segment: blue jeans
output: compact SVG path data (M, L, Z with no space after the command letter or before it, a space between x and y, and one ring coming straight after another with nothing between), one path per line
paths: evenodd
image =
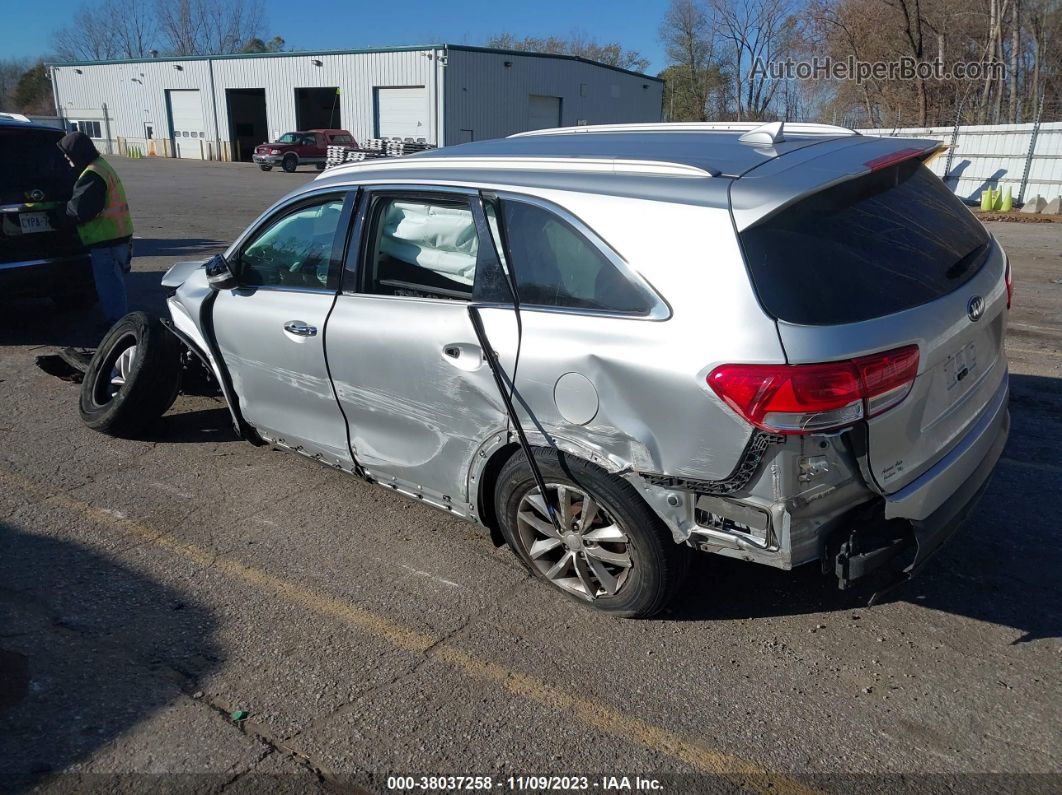
M104 245L89 249L96 289L101 309L107 321L115 322L127 313L127 297L125 281L125 274L130 268L130 248L127 241L113 246Z

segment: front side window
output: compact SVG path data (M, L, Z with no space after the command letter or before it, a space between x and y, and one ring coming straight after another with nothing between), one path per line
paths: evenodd
M381 197L373 204L366 267L366 291L374 294L463 300L472 299L478 252L478 237L471 209L465 200Z
M625 314L649 314L654 302L644 289L633 281L592 242L572 225L554 213L541 207L520 201L504 200L501 205L509 261L507 266L512 268L522 303L539 306L594 310ZM495 221L488 212L488 219L493 229Z
M275 286L310 289L332 288L329 277L332 244L343 207L343 199L335 198L322 203L304 207L285 215L268 226L243 250L240 260L240 282L247 286Z

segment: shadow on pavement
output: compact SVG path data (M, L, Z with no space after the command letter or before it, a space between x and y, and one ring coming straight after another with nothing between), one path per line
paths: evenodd
M93 347L104 334L99 328L104 318L98 307L75 311L62 311L47 299L0 302L0 345L24 346ZM160 283L163 273L158 271L134 271L126 275L129 311L140 309L159 315L165 311L164 294Z
M135 238L134 243L134 254L138 257L175 257L190 260L204 259L229 246L228 242L214 239L192 238L161 239L157 238Z
M1062 494L1062 455L1056 441L1062 434L1062 380L1037 376L1011 375L1011 434L990 486L970 520L915 579L893 592L886 601L908 601L932 609L1016 629L1024 633L1014 643L1062 637L1062 601L1058 574L1062 569L1062 525L1054 515L1052 495ZM714 556L698 555L670 619L695 621L808 614L864 608L870 593L837 591L833 580L823 576L817 562L789 572Z
M46 785L50 776L88 758L158 710L197 690L197 681L217 666L220 652L213 638L216 623L210 611L188 597L81 545L27 533L10 524L0 523L0 791L8 792Z

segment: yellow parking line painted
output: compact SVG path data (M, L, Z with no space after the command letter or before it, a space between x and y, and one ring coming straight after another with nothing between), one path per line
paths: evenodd
M461 649L441 644L437 638L372 612L315 592L264 571L215 554L132 519L62 493L49 490L18 473L0 468L0 482L37 498L50 501L89 520L128 535L272 595L354 627L404 650L429 654L432 659L449 665L470 678L491 683L518 697L574 717L587 726L673 758L704 773L729 777L739 787L774 793L809 793L817 791L784 774L777 773L734 755L712 749L696 741L597 702L575 696L540 679L478 657Z

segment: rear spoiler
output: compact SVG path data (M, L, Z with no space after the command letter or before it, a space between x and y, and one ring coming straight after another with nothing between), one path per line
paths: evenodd
M736 229L741 232L766 220L787 207L830 187L912 159L919 159L926 163L947 148L937 140L888 138L858 136L828 142L804 148L772 159L752 169L733 182L731 190L731 207Z

